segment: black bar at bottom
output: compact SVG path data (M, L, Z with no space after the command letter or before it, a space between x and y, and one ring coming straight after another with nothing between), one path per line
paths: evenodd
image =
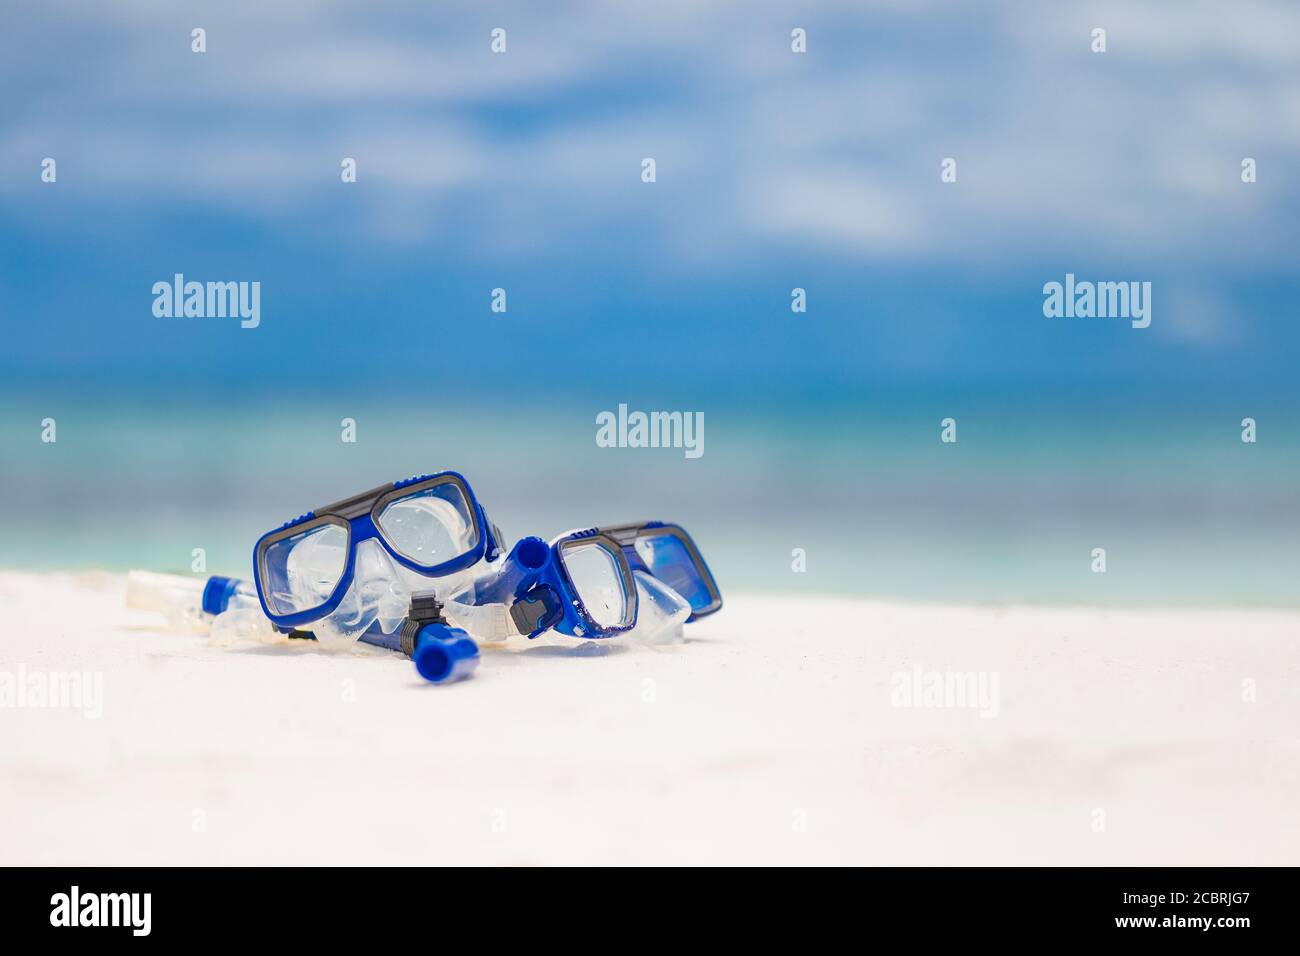
M884 942L903 934L923 943L1102 939L1184 943L1194 938L1226 942L1290 938L1297 921L1295 869L1040 869L636 870L500 870L273 868L185 869L12 868L0 870L0 931L7 942L71 939L94 945L155 940L211 944L291 937L295 944L374 944L409 934L437 944L477 932L494 945L512 937L529 946L562 940L603 949L636 943L667 945L706 939L776 941L775 933L794 929L808 940Z

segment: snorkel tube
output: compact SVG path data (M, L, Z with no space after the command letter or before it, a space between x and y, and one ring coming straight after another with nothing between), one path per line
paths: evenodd
M508 608L510 620L517 632L532 638L552 627L562 630L565 618L557 568L551 545L539 537L529 536L520 539L511 550L499 570L476 583L472 590L472 605L502 605Z

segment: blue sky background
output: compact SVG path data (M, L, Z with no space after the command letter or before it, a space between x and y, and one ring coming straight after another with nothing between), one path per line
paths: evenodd
M30 502L24 526L0 555L4 563L120 565L173 553L191 538L231 538L216 551L237 556L267 522L397 475L480 460L519 533L652 513L708 528L738 587L804 587L969 599L1093 599L1062 541L1149 524L1142 574L1109 584L1116 599L1290 602L1296 473L1300 182L1300 7L1286 3L710 3L412 4L74 3L6 7L0 38L0 300L6 489ZM705 464L591 446L594 413L619 404L704 411L709 423ZM1041 286L1065 276L1153 282L1153 325L1043 318ZM254 331L229 320L155 319L150 286L178 271L195 280L260 280L263 323ZM66 521L67 468L89 466L116 489L101 536ZM784 537L760 560L778 501L791 536L814 527L838 574L792 580ZM538 494L524 495L494 446L527 444ZM337 421L366 408L362 456L337 461ZM936 453L939 417L963 420L961 472ZM50 408L61 416L60 466L31 436ZM1233 465L1243 415L1262 422L1256 458ZM876 534L885 556L849 574L859 542ZM1232 559L1190 567L1186 534ZM222 483L201 450L219 432L230 471ZM780 496L792 467L817 486L816 495ZM438 438L471 422L451 462ZM1020 526L1043 528L1008 550L997 542ZM808 289L808 314L790 314L791 287ZM357 158L359 183L339 182L342 157ZM489 52L491 28L507 29L508 53ZM789 52L794 26L808 30L808 54ZM939 162L957 158L958 183L940 183ZM39 181L43 157L58 159L58 183ZM488 310L496 286L508 291L508 315ZM1259 182L1240 182L1244 156L1258 160ZM207 29L207 54L189 51L194 26ZM1096 26L1108 30L1108 53L1088 50ZM658 182L639 181L644 156L657 159ZM145 494L142 473L171 477ZM121 528L158 527L128 541Z

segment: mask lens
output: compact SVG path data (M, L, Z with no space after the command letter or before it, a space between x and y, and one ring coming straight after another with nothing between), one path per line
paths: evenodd
M699 611L709 607L714 601L703 571L697 565L684 543L675 535L665 531L657 533L652 529L641 534L635 542L634 547L653 575L687 600L693 611Z
M606 546L598 542L580 542L563 547L562 554L564 564L578 596L596 624L603 628L617 627L628 623L629 601L619 563Z
M349 532L337 524L324 524L273 543L264 550L261 563L262 573L260 585L268 607L274 614L289 614L312 610L325 604L341 580L347 561Z
M472 551L478 545L478 534L471 516L472 512L461 487L456 482L444 482L420 490L411 495L393 500L386 504L376 519L378 527L388 542L399 554L423 567L432 567L458 558Z

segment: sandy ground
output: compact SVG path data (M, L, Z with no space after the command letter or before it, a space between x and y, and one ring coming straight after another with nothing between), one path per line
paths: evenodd
M121 576L0 573L0 674L102 673L102 714L9 701L0 711L0 864L469 863L1300 864L1300 686L1296 652L1300 614L939 607L737 596L719 615L688 629L688 642L664 648L603 644L488 649L474 679L451 687L427 686L397 654L366 648L331 654L309 644L217 649L200 636L167 634L156 617L123 607ZM923 692L933 671L983 674L984 706L901 706L919 665Z

